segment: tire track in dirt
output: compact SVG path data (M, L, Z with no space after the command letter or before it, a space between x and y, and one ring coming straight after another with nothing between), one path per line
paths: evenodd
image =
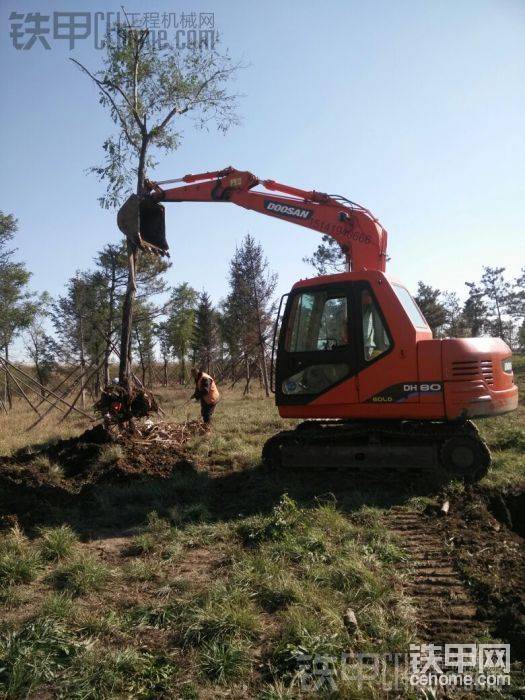
M456 642L470 642L485 633L490 625L477 619L477 607L454 565L454 561L446 546L446 535L441 520L399 507L394 507L386 515L386 524L408 556L406 560L400 565L405 576L405 592L411 599L417 613L417 635L424 642L441 644Z

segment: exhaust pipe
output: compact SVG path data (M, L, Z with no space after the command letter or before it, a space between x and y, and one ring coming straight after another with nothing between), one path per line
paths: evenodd
M133 194L126 201L119 210L117 216L117 224L122 233L128 238L134 246L161 255L169 256L169 247L166 239L165 224L165 207L153 200L149 195L141 196Z

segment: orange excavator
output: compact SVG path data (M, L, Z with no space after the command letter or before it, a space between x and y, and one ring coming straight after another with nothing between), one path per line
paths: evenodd
M326 234L336 240L346 255L348 272L298 281L280 303L272 351L272 373L275 377L275 399L281 417L306 419L294 429L283 431L270 438L263 449L264 461L278 467L326 467L398 469L416 467L442 470L454 477L474 480L484 476L490 463L490 453L470 418L499 415L517 409L518 391L514 383L510 348L499 338L436 339L410 293L400 281L385 272L387 257L387 232L369 210L343 197L295 188L231 168L160 182L147 181L145 195L130 197L118 214L118 225L136 247L167 255L163 202L227 202Z

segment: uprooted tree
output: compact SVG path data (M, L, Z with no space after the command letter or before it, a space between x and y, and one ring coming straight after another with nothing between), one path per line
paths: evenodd
M202 128L213 122L223 133L237 122L236 111L237 96L229 91L229 84L239 66L231 61L230 57L210 47L197 47L180 51L166 43L160 49L150 39L148 30L140 30L119 24L106 41L103 68L93 73L76 60L72 59L97 87L100 103L108 110L116 128L116 132L107 138L103 145L105 157L104 163L91 169L107 186L106 192L99 200L104 208L116 207L133 188L138 196L144 194L146 173L155 167L154 149L169 152L177 149L181 140L182 117L192 117ZM129 241L127 245L128 278L122 313L119 378L120 384L127 389L130 384L133 307L136 289L135 279L138 262L138 247Z

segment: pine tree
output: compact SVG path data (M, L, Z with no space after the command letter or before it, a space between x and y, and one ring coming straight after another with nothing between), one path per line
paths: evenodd
M133 348L138 356L141 370L141 378L142 384L152 387L153 383L153 369L155 357L155 338L153 318L155 313L154 306L145 302L137 302L135 321L133 344Z
M337 241L328 235L322 235L322 241L311 256L303 258L303 262L312 265L319 275L331 274L345 271L347 266L346 261L346 256L343 250Z
M100 273L84 272L79 271L68 282L65 294L57 298L52 306L51 315L54 327L59 340L59 355L62 360L77 363L86 380L91 377L93 393L97 395L101 386L101 375L106 344L105 339L100 329L104 318L104 300L103 287ZM85 391L81 392L82 405L85 406Z
M508 313L519 323L525 319L525 266L521 271L519 276L514 280L511 293L509 294L508 303Z
M16 219L11 215L0 212L0 348L3 352L6 360L9 361L9 353L11 345L17 336L31 324L36 312L36 305L33 299L33 295L28 291L28 285L31 274L26 268L24 263L14 261L13 257L16 251L9 246L19 228ZM5 396L8 406L12 406L11 386L8 377L6 377L5 390Z
M509 297L511 290L510 284L506 281L503 274L506 271L504 267L495 268L489 267L484 267L482 276L480 282L480 288L485 302L487 306L487 319L490 326L491 332L504 339L507 338L504 316L509 302Z
M169 324L167 320L165 320L155 324L154 329L154 333L158 343L160 353L163 363L163 381L162 379L163 386L168 387L168 365L172 349L169 328Z
M269 331L272 324L273 305L272 300L277 281L277 275L269 271L269 266L261 245L256 243L252 236L247 235L233 257L230 264L230 291L224 305L224 313L230 332L237 334L245 361L246 373L246 381L245 392L249 391L250 381L250 367L254 359L258 360L266 394L269 395L269 381L267 365L267 346Z
M483 300L483 292L477 284L472 282L465 283L469 290L468 297L463 306L463 315L468 332L470 337L477 337L481 335L485 328L486 323L487 307Z
M217 351L217 323L216 314L210 296L205 291L201 293L195 315L195 326L193 340L193 346L197 365L209 373Z
M42 387L46 386L53 372L57 368L56 357L56 343L46 330L45 324L50 315L51 298L45 291L38 299L36 303L36 312L26 332L26 337L25 348L28 356L32 361L35 366L37 378ZM44 396L45 392L42 388L42 393Z
M198 294L195 290L186 283L183 283L174 289L170 298L169 313L167 321L171 347L179 362L179 379L180 383L185 383L187 379L187 373L186 364L189 352L192 347L195 328L195 318Z
M468 336L468 326L463 311L462 305L458 296L455 292L443 292L442 297L442 304L445 310L446 318L443 328L444 336L451 338L459 338Z
M446 322L447 318L447 313L443 304L440 300L441 294L440 290L427 285L420 281L415 299L433 333L436 334Z

